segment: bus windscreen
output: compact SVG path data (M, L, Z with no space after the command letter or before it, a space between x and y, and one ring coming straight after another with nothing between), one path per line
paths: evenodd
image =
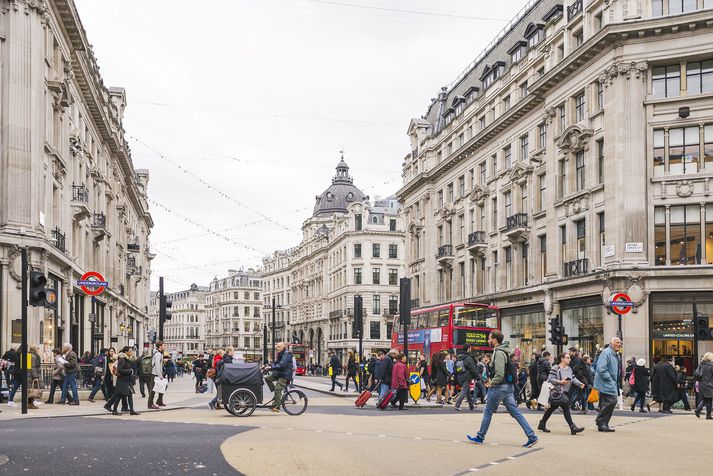
M460 327L491 328L498 328L498 320L496 310L487 308L468 306L457 306L454 308L453 319L453 326Z

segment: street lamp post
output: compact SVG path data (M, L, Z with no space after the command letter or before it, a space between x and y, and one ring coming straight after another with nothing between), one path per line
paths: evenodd
M273 361L276 357L275 349L276 329L276 309L283 307L280 305L276 305L276 301L273 295L271 302L271 306L267 305L264 305L264 309L271 309L272 313L272 324L271 328L272 348L272 355ZM263 359L266 364L267 361L267 320L266 320L263 333Z

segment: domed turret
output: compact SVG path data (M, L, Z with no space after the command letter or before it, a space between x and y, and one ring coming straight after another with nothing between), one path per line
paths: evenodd
M336 175L332 178L332 183L322 194L315 197L316 202L314 207L313 216L323 216L332 215L338 213L347 213L347 208L351 202L361 202L369 198L353 184L353 180L349 174L349 168L342 155L341 159L336 168Z

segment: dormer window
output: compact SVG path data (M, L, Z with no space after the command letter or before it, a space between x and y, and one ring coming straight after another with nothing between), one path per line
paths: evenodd
M543 25L539 23L530 23L525 31L525 37L527 41L528 48L532 48L541 42L544 38L544 32Z
M479 88L472 86L466 91L465 96L467 102L470 103L476 99L477 97L477 93L479 92Z
M518 62L525 54L527 50L528 43L523 40L519 40L508 52L511 57L511 63L514 64Z
M466 101L465 97L461 96L456 96L452 104L455 109L455 114L456 116L460 115L463 111L465 106Z
M353 192L348 192L346 196L346 200L349 202L353 201L354 197L354 196Z
M448 125L453 120L455 112L455 109L451 107L452 108L448 108L444 113L443 116L445 120L445 124Z
M331 192L327 192L326 197L327 201L332 201L334 197L334 196Z
M483 88L486 89L498 78L502 75L504 71L505 63L501 61L495 63L491 66L486 66L481 76L481 80L483 83Z

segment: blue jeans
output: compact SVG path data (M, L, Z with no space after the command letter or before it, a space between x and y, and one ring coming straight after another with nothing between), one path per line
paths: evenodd
M93 399L100 389L101 389L105 400L108 400L107 393L103 384L104 378L101 376L96 376L94 380L94 384L89 396L90 399Z
M8 400L12 402L17 391L20 388L21 384L21 380L13 378L11 382L11 388L10 388Z
M390 385L382 383L380 386L379 397L379 401L380 401L386 396L390 389Z
M501 384L490 387L487 397L486 404L480 429L477 435L484 439L487 433L493 415L501 402L504 402L507 410L511 417L515 419L522 428L529 439L535 439L536 435L525 418L518 409L513 394L513 384Z
M65 403L67 397L68 391L71 387L72 393L72 397L75 402L79 401L77 388L77 384L76 380L77 374L75 373L68 373L65 377L62 387L62 391L60 399L60 403Z

